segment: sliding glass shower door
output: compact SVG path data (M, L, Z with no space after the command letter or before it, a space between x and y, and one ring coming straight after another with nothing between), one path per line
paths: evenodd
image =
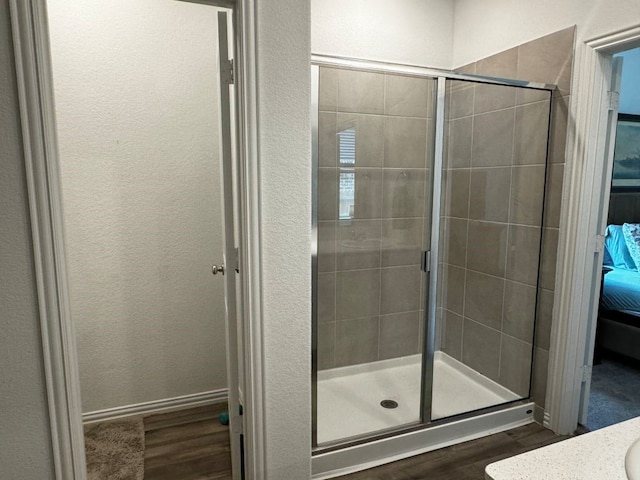
M317 121L315 126L314 225L317 237L313 266L313 335L314 446L326 447L355 442L415 426L434 424L462 414L528 398L537 303L544 294L538 288L550 99L550 90L526 88L489 80L422 72L418 69L351 65L314 66Z
M421 343L425 302L424 281L420 266L422 253L429 245L434 128L434 79L355 70L322 67L319 71L317 185L317 372L317 443L325 443L420 421Z

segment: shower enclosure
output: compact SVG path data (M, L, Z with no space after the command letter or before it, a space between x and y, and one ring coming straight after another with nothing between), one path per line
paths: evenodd
M374 464L469 439L532 421L533 404L529 401L538 292L551 94L552 86L458 74L413 67L314 56L314 199L313 312L314 478L324 478Z

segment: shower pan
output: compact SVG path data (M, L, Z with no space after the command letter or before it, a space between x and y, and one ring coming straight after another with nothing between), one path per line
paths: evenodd
M375 62L316 56L312 57L314 192L313 226L315 237L313 252L313 478L328 478L532 422L534 406L530 398L540 264L551 96L554 86Z

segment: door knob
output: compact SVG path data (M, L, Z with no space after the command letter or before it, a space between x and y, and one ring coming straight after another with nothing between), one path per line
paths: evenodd
M218 275L216 274L221 273L223 276L225 272L225 267L224 265L216 266L218 265L213 265L212 268L212 274L214 275Z

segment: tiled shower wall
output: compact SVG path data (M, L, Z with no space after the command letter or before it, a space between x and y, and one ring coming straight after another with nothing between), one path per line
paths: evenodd
M560 219L560 213L565 161L565 151L573 58L575 27L571 27L521 45L458 69L461 72L555 84L559 87L552 97L552 109L549 154L549 166L546 179L545 214L543 232L540 287L538 293L538 313L534 341L534 360L532 390L532 397L538 406L544 408L546 391L552 312L554 297L557 253Z
M439 313L443 316L442 349L450 355L523 397L528 397L532 354L546 164L546 156L551 94L543 91L462 81L449 81L448 86L447 144L443 174L443 204L441 224L442 260L441 297Z
M318 295L317 304L318 326L318 369L324 369L363 363L418 353L421 349L423 294L422 275L419 267L422 250L427 241L431 198L431 160L433 148L433 96L435 80L322 67L320 71L319 93L318 206ZM353 182L353 199L345 198L345 183Z

